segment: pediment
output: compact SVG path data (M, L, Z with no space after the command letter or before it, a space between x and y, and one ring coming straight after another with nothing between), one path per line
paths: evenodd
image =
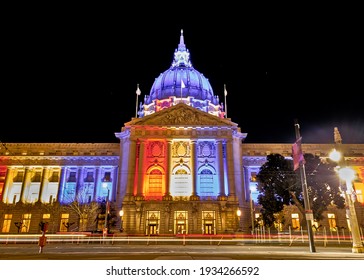
M208 113L192 107L187 105L183 103L178 104L142 118L136 118L129 122L124 124L125 126L136 125L147 125L174 126L178 125L185 126L198 126L202 125L213 126L238 126L234 123L227 119L223 119Z

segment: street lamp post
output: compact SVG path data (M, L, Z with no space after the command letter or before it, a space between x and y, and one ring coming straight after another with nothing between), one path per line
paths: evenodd
M345 196L345 201L347 209L347 213L349 217L349 221L352 235L352 243L353 241L352 250L353 253L364 253L364 249L363 244L361 240L360 234L357 217L354 203L353 198L353 187L352 182L355 177L355 173L354 170L348 167L344 167L339 169L339 175L341 179L345 182L346 186L346 190L344 194Z
M105 218L104 227L103 236L106 237L108 232L108 218L109 202L109 197L110 191L108 187L107 186L103 186L107 188L107 194L105 208Z
M341 189L344 195L347 215L349 219L350 226L352 238L352 253L364 253L364 249L363 244L361 240L359 227L353 198L354 191L352 182L355 178L355 174L354 170L349 167L347 167L343 153L341 150L342 139L337 127L334 127L334 133L335 149L330 153L329 158L334 161L338 163L338 171L339 177L345 184L346 189Z
M119 211L120 221L120 232L123 232L123 218L124 212L122 209Z
M241 215L242 213L240 209L237 209L236 213L238 218L238 231L242 230L241 229Z
M254 209L253 204L252 192L250 189L250 206L251 222L251 228L252 226L251 234L254 235L255 225Z
M299 165L300 175L302 187L304 206L305 210L305 214L307 225L308 236L309 240L310 252L316 252L313 233L312 228L313 217L313 213L310 206L310 201L307 187L307 183L305 169L305 165L303 160ZM300 134L299 125L295 119L295 130L297 142L301 145L301 142L298 140L301 138ZM300 149L301 151L301 147L299 147Z

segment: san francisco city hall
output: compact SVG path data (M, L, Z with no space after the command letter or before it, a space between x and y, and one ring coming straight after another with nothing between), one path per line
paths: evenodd
M292 143L272 144L253 144L243 143L248 134L241 131L238 125L225 115L224 104L214 92L207 78L192 66L182 31L179 42L171 66L156 78L151 88L149 95L145 95L137 110L138 117L132 118L114 135L121 143L2 143L0 151L0 219L1 233L40 233L39 223L49 223L48 233L60 232L101 231L104 227L103 219L95 220L99 210L95 208L81 208L92 203L108 202L116 214L121 210L123 214L110 229L111 232L146 235L169 234L199 234L250 233L255 220L260 216L257 200L256 177L268 154L277 153L291 159ZM358 203L364 205L364 144L342 144L346 162L356 171L358 179L354 183ZM329 208L324 218L320 223L328 228L347 227L347 218L344 209ZM302 144L303 152L326 158L333 147L333 143L323 144ZM286 219L283 229L292 224L305 227L302 216L295 207L287 207L285 211ZM358 211L359 224L364 225L364 211L359 206Z

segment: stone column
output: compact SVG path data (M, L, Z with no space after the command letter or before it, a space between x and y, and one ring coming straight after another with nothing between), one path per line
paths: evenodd
M122 170L120 176L122 182L123 180L123 176L127 176L126 195L128 197L130 197L134 195L134 186L135 178L136 174L135 174L137 159L137 144L135 140L131 140L130 139L128 149L129 147L128 164L127 168Z
M113 175L112 180L112 201L117 202L117 194L118 192L117 187L118 177L118 172L117 167L113 167L112 171ZM119 205L117 205L118 213L119 215L120 208L119 210Z
M171 166L172 148L172 140L168 139L170 140L167 140L167 152L166 157L167 161L166 166L165 185L165 193L163 197L163 200L172 200L172 197L170 193L170 180Z
M61 167L60 176L59 186L59 190L57 200L59 202L63 202L64 200L63 196L64 192L64 186L66 179L65 177L67 172L65 167Z
M144 162L145 146L145 142L146 141L142 140L140 142L139 152L138 163L138 173L137 192L137 199L139 200L143 200L144 198L144 184L143 186L145 173L144 170Z
M195 201L200 199L196 191L198 182L198 178L197 173L198 166L197 155L198 157L197 150L197 144L196 146L197 140L192 140L191 143L191 160L192 178L192 183L193 181L192 189L192 193L189 199Z
M8 168L7 171L4 185L3 198L3 202L7 204L9 203L9 196L8 198L9 193L10 183L10 179L13 178L14 173L14 169L12 168Z
M235 178L234 173L235 175L234 162L233 145L232 140L228 140L226 144L226 154L227 170L227 174L232 174L228 176L228 191L229 191L228 195L230 199L234 200L236 199L235 182Z
M43 169L42 180L40 186L38 197L38 201L40 201L42 203L47 203L47 201L44 201L43 191L45 186L48 184L49 176L49 168L45 167Z
M98 196L100 183L100 175L101 171L100 167L96 167L95 170L95 177L94 188L93 197L93 201L97 201L98 200Z
M27 202L27 197L23 197L28 194L26 193L28 192L29 194L29 189L30 177L32 172L33 171L28 168L30 167L26 167L21 189L20 197L20 201L24 202L23 203Z
M78 201L82 201L84 198L84 192L83 188L84 178L85 167L79 167L78 170L77 181L75 193L75 200Z
M225 181L224 164L224 160L223 149L222 140L218 140L216 141L217 155L217 159L219 179L219 194L218 199L220 200L224 200L225 197L226 199L225 188Z

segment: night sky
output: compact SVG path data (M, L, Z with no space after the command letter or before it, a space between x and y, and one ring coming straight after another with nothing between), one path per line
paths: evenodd
M155 78L171 66L174 52L177 47L182 29L193 67L209 79L215 94L224 102L224 83L227 90L227 115L247 134L246 143L292 143L295 139L294 119L299 121L303 143L333 143L334 126L338 127L344 143L364 143L363 66L362 31L354 18L344 21L334 20L334 16L323 19L321 15L307 17L266 17L228 21L228 15L206 19L191 15L188 19L182 16L155 21L151 15L147 18L138 15L135 10L130 16L136 15L135 20L125 19L126 13L99 17L95 14L80 14L28 16L26 20L14 20L8 24L2 41L5 46L3 85L0 107L2 112L0 139L3 143L22 142L64 142L79 143L118 142L114 134L135 115L136 89L138 83L141 90L140 102L149 93Z

